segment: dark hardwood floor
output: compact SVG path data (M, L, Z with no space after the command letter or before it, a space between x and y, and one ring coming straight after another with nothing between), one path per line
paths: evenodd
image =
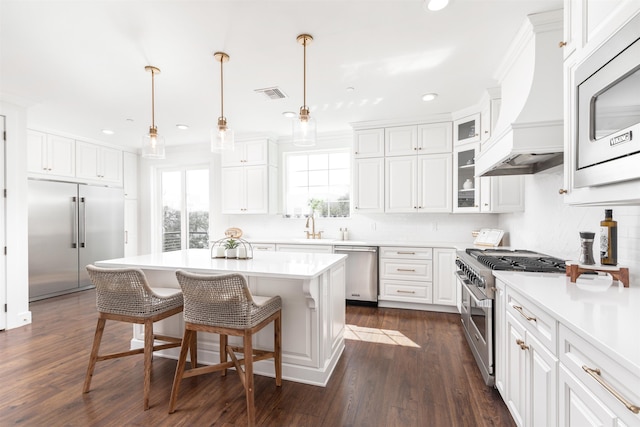
M273 378L255 376L257 424L268 426L514 426L507 409L496 390L485 386L463 336L458 315L404 310L347 306L347 323L359 328L356 334L361 337L385 337L377 334L395 335L392 340L411 345L397 345L347 339L345 350L326 388L283 381L282 388L276 388ZM154 357L150 410L142 410L143 360L141 355L102 362L97 365L90 392L82 395L82 387L96 321L95 294L92 290L31 303L33 324L0 333L0 426L219 426L246 425L244 392L237 376L232 372L224 378L220 374L183 380L176 413L167 414L169 397L176 361ZM132 326L108 321L102 343L104 351L127 348Z

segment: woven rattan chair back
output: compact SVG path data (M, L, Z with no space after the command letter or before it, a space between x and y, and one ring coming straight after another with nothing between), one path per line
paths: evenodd
M270 316L281 304L280 298L275 298L270 301L270 305L258 307L254 301L248 286L246 279L243 275L235 273L213 276L197 275L182 271L177 271L176 276L181 287L184 299L184 318L186 322L205 325L241 329L245 329L254 327Z

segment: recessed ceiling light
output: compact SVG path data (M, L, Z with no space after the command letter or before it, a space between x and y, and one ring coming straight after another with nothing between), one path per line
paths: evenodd
M437 93L427 93L422 96L422 100L427 102L436 99L438 95Z
M449 0L425 0L425 8L429 10L430 11L438 11L443 9L449 4Z
M114 133L115 132L109 129L102 129L101 132L106 135L113 135Z
M282 115L288 118L291 118L296 117L296 113L291 111L286 111L282 113Z
M176 127L181 130L185 130L189 129L189 126L185 124L177 124Z

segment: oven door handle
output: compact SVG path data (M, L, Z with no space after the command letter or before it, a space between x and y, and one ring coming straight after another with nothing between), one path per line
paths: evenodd
M487 297L480 292L476 287L470 284L469 280L465 278L465 279L461 281L462 286L467 290L470 296L473 300L476 306L486 308L491 308L493 304L492 303L492 299Z

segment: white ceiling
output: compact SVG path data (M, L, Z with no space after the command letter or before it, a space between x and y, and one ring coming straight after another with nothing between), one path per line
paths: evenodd
M148 64L162 69L156 80L156 124L169 145L206 142L220 112L220 84L219 65L212 56L217 50L229 53L230 61L224 65L225 115L237 138L257 134L290 135L290 120L282 116L283 111L298 111L303 102L303 47L295 41L298 34L310 33L315 39L307 49L307 102L322 134L349 131L351 122L418 119L462 109L479 101L484 89L498 85L493 74L527 14L562 8L562 0L453 0L448 8L439 12L426 11L421 0L401 0L187 1L64 1L0 0L0 100L28 106L28 126L135 148L151 123L151 75L143 69ZM274 101L254 92L256 88L279 87L289 98ZM440 97L429 103L422 102L421 95L436 91ZM101 134L101 128L114 130L112 137ZM188 124L189 130L178 130L175 124Z

